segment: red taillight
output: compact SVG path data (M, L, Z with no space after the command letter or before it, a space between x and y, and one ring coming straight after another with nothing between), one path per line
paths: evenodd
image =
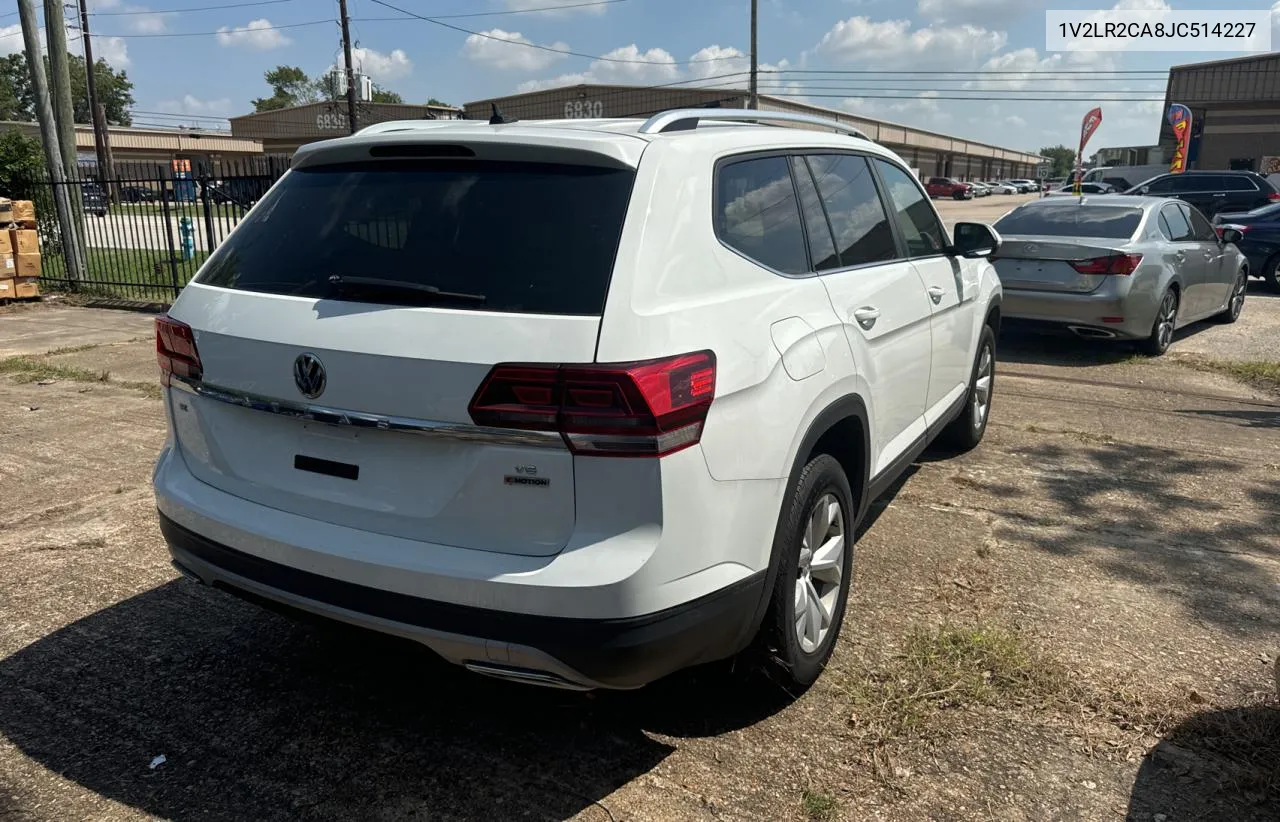
M634 363L590 365L495 365L469 404L469 414L478 425L559 432L576 454L660 457L698 443L715 390L716 363L713 352L706 351L659 360Z
M1142 254L1120 254L1082 260L1069 261L1070 266L1080 273L1095 275L1131 275L1142 261Z
M166 315L162 315L156 319L156 334L157 358L161 371L161 381L164 386L170 385L171 375L197 380L202 379L202 367L191 327Z
M1268 199L1273 202L1280 202L1280 192L1273 192L1268 195Z

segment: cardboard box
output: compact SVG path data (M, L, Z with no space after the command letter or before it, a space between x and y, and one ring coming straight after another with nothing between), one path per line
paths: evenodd
M12 205L12 201L7 198L0 198L0 224L6 225L13 221Z
M37 278L18 278L13 281L15 290L15 297L19 299L28 299L38 297L40 293Z
M4 252L0 254L0 278L11 278L16 276L16 266L13 253Z
M38 234L35 230L27 229L9 229L9 234L12 251L16 254L39 254L39 241Z
M41 272L41 255L37 253L35 254L22 254L20 253L13 256L15 266L14 273L17 277L39 277Z
M8 230L0 230L0 254L12 254L13 250Z
M37 220L33 201L23 200L14 200L11 205L13 221L23 223L33 223Z
M0 278L0 300L7 300L15 298L16 293L15 286L15 280L12 278Z

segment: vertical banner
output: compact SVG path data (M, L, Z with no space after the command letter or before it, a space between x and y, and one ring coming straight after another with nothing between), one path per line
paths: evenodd
M1172 128L1175 139L1175 148L1170 167L1170 173L1182 173L1187 169L1192 127L1192 113L1184 104L1171 104L1166 117Z
M1081 185L1084 151L1089 140L1102 122L1102 109L1098 107L1089 111L1082 120L1081 135L1076 161L1076 169L1073 193L1077 195L1081 194Z

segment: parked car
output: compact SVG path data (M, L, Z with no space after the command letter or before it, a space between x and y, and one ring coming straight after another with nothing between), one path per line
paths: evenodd
M81 186L81 198L82 206L85 212L100 217L105 217L108 211L108 200L105 192L97 182L83 182Z
M397 126L393 143L369 130L300 148L290 171L220 245L156 325L169 437L153 475L161 528L183 574L222 590L418 640L453 662L504 679L568 688L637 687L678 669L755 649L783 681L801 687L819 676L838 635L853 574L853 538L866 509L936 436L966 450L982 440L991 404L1001 297L998 277L987 259L1000 240L987 225L958 222L953 242L923 188L900 157L838 123L811 117L700 109L669 112L623 127L617 121ZM838 133L755 125L773 120L823 126ZM706 120L745 123L734 129L696 127ZM431 159L437 145L466 161Z
M1145 181L1126 193L1151 196L1174 197L1189 203L1210 218L1220 212L1239 213L1280 201L1280 192L1262 175L1249 171L1187 171L1176 174L1164 174Z
M983 183L975 181L971 181L967 184L973 189L975 197L983 197L990 196L992 193L990 189Z
M958 200L967 199L972 199L975 195L973 187L968 183L945 177L934 177L929 179L926 185L926 189L930 197L946 197Z
M1019 194L1019 189L1011 184L995 181L987 181L986 184L991 189L993 194L1010 195Z
M142 186L120 186L120 197L122 201L133 203L147 203L156 201L156 194L153 189Z
M995 265L1005 290L1004 316L1061 325L1083 338L1137 340L1148 354L1161 355L1170 347L1176 329L1211 316L1226 324L1236 321L1244 305L1249 262L1232 243L1238 236L1231 230L1218 237L1207 219L1195 208L1176 200L1116 195L1102 198L1048 198L1024 204L997 221L995 228L1004 239Z
M1212 221L1220 237L1228 229L1234 229L1240 236L1234 243L1247 257L1251 274L1262 278L1273 291L1280 292L1280 212L1280 203L1276 203L1241 213L1218 213Z
M1018 187L1020 193L1033 193L1039 191L1040 187L1038 181L1027 179L1015 179L1008 182Z
M1152 178L1168 172L1169 163L1123 166L1099 167L1085 171L1082 177L1082 181L1088 183L1104 183L1111 186L1119 191L1126 191Z
M1099 183L1081 183L1081 194L1092 195L1110 194L1115 193L1115 189L1108 185ZM1068 184L1059 188L1047 192L1047 196L1076 196L1073 184Z

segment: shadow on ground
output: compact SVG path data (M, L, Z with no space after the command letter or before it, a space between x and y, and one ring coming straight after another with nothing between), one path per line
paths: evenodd
M0 732L37 763L104 796L160 817L229 819L418 817L434 819L567 818L660 764L674 749L646 734L647 730L692 737L752 725L789 704L789 697L763 681L732 689L699 685L698 678L724 676L713 668L688 672L636 693L587 695L507 685L449 667L414 643L349 629L298 625L181 579L119 603L57 631L0 662ZM2 785L0 793L20 798L21 786ZM153 771L148 764L161 753L168 761Z
M1144 822L1161 817L1167 819L1230 820L1234 822L1280 819L1280 703L1198 712L1177 726L1143 758L1132 789L1126 818L1132 822Z
M1031 513L1016 495L1006 496L998 511L1013 528L1028 526L1027 539L1041 550L1062 555L1093 554L1097 566L1113 576L1139 585L1155 585L1179 598L1197 618L1236 633L1280 632L1280 608L1271 574L1257 560L1280 561L1280 480L1259 480L1242 473L1237 462L1162 447L1120 442L1069 448L1050 442L1016 450L1032 466L1040 466L1036 483L1051 503ZM1228 504L1205 496L1202 488L1216 476L1235 482Z

